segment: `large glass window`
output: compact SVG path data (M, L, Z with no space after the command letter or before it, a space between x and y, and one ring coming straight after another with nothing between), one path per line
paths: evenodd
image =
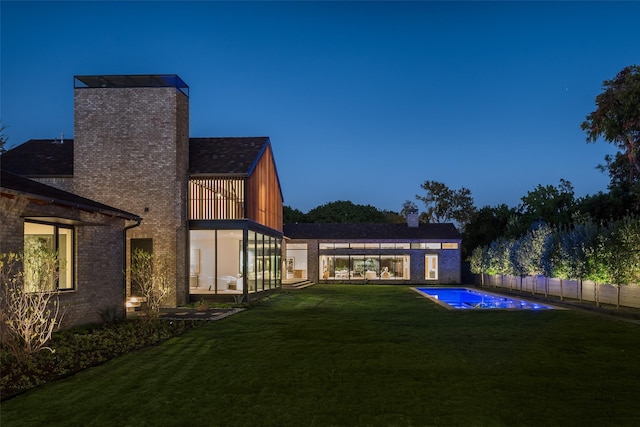
M348 256L336 256L334 263L335 267L334 270L334 275L335 279L342 280L349 279L350 275L349 258Z
M249 231L247 265L247 278L249 285L249 292L253 292L271 289L278 287L281 283L282 249L282 241L279 239L251 231Z
M244 252L243 230L236 230L191 230L190 235L191 242L190 259L190 294L197 294L215 293L220 294L242 294L246 291L250 293L276 288L281 284L282 240L252 231L247 231L246 258Z
M364 256L360 255L355 255L350 257L350 269L352 272L352 278L361 280L365 278Z
M331 249L400 249L410 249L410 243L396 243L392 242L382 243L359 243L331 242L326 243L320 243L318 248L322 250ZM415 244L416 249L425 247L420 244Z
M271 289L276 288L281 281L282 269L281 267L282 263L282 255L281 240L272 237L270 245L272 262L271 263L271 280L270 287Z
M409 256L389 256L385 255L380 257L380 262L381 270L380 277L382 280L386 280L409 279L409 264L410 266Z
M306 243L287 243L286 248L285 279L307 279L307 264L308 249Z
M242 271L241 267L242 253L242 230L217 230L217 253L216 268L217 290L232 293L241 293L243 289Z
M242 293L244 284L242 273L242 230L191 230L190 235L190 290L191 294L226 293Z
M256 233L253 231L248 231L247 250L247 284L249 292L256 292L257 265L257 258L258 256L256 248Z
M33 292L43 290L74 290L74 227L57 224L49 224L35 223L24 221L25 283L27 290ZM53 264L46 261L51 254L55 254L56 260Z
M255 233L256 271L256 291L261 291L264 289L263 285L265 274L265 270L266 266L264 260L264 251L263 240L264 236L261 234Z
M320 279L341 281L350 280L410 280L410 255L323 255L319 257L319 265L321 266Z
M190 243L191 247L190 254L190 292L194 293L207 292L216 292L216 286L215 276L216 268L216 235L214 230L197 230L190 232Z

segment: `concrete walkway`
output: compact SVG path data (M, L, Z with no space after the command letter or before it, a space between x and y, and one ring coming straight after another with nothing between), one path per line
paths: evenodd
M180 307L176 308L164 308L160 310L160 319L165 320L189 320L212 321L220 320L221 319L245 310L245 308L213 308L202 311L197 310L193 308L183 308ZM139 312L128 313L128 317L142 317L145 315Z

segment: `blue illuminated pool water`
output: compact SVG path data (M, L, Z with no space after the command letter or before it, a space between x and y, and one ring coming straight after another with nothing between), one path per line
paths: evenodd
M416 290L432 299L442 302L456 309L504 309L527 310L532 310L553 309L554 307L516 298L464 288L416 288Z

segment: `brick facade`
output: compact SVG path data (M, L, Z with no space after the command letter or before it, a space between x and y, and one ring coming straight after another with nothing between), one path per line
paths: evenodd
M65 191L73 193L74 191L74 182L72 177L47 177L43 178L39 177L32 177L33 180Z
M64 314L62 327L70 327L83 324L97 323L101 321L99 311L109 308L115 308L120 315L124 314L124 280L122 264L123 245L122 232L126 220L93 212L34 201L26 197L17 195L8 196L4 194L0 198L0 253L21 252L24 244L24 217L51 218L52 223L64 218L64 222L74 224L75 238L74 255L75 253L74 290L61 291L59 295L60 305Z
M106 88L76 88L74 92L75 101L74 154L74 192L80 195L138 215L143 219L142 224L128 233L126 238L153 238L153 254L175 260L172 277L176 284L175 291L167 298L166 305L173 306L186 302L188 298L187 244L188 240L187 205L187 193L189 152L188 97L174 87L110 87Z

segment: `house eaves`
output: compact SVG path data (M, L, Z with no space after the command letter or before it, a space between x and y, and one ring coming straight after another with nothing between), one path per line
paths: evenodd
M139 216L62 190L20 176L2 169L0 179L0 190L3 194L11 197L16 196L22 196L41 203L68 207L89 212L94 212L113 217L136 221L140 220Z

